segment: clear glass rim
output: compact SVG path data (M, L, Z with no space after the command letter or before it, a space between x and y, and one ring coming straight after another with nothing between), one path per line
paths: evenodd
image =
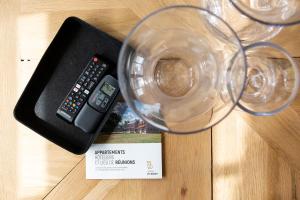
M247 68L247 62L243 46L237 34L231 27L228 23L218 16L207 10L203 8L191 5L173 5L158 9L154 11L147 15L143 18L134 26L126 37L121 48L118 60L118 65L117 70L120 88L121 94L122 92L123 97L130 108L142 119L153 126L158 128L165 132L181 135L198 133L209 129L217 124L227 117L238 104L239 101L243 94L244 89L246 84ZM124 80L126 75L123 71L124 66L121 66L122 60L126 55L126 49L129 45L129 41L132 36L139 27L146 21L150 18L158 14L167 10L175 9L178 8L187 8L194 9L198 11L205 12L215 17L219 20L224 23L226 27L230 30L236 39L239 47L239 52L241 52L243 58L245 71L244 75L244 79L242 89L236 100L226 114L221 118L211 125L207 127L191 131L177 131L171 130L161 125L150 120L141 114L135 107L129 97L128 92L126 88L130 88L129 82Z
M229 0L236 9L242 14L255 21L266 25L277 26L290 26L295 25L300 23L300 19L298 20L293 21L289 22L271 22L263 20L254 16L250 14L245 10L240 7L236 2L236 0Z
M244 111L250 114L257 116L271 116L276 114L287 108L293 101L296 97L298 93L300 81L300 76L297 62L294 59L290 54L290 53L280 46L270 42L256 42L258 43L251 44L245 47L243 52L247 53L246 52L247 50L258 47L270 47L277 50L278 51L284 55L292 64L293 69L295 72L295 85L292 91L292 93L285 104L278 108L272 111L266 112L257 112L249 109L244 106L239 102L238 103L238 107L242 109Z

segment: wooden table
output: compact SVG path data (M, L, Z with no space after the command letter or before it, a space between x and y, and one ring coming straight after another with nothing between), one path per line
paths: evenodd
M199 1L165 0L155 0L151 1L141 0L75 0L71 1L51 0L46 1L36 0L0 0L0 163L0 199L71 199L182 199L300 199L300 99L298 98L293 105L284 112L274 117L264 118L256 118L237 111L233 112L227 119L210 130L202 133L189 136L176 136L165 133L163 146L164 154L164 178L160 180L105 180L91 181L85 179L85 163L84 156L77 156L69 153L44 139L15 121L12 114L13 107L38 63L41 57L65 18L72 15L83 19L117 38L122 40L137 21L148 13L162 6L181 3L187 3L198 5ZM300 29L298 25L286 29L273 40L286 48L296 57L300 57Z

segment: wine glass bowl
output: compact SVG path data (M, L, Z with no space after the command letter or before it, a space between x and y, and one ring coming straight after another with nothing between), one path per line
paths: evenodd
M240 41L236 34L228 24L220 18L209 11L195 6L170 6L158 10L145 17L133 28L123 43L118 62L118 74L121 92L127 103L135 113L147 122L164 131L175 133L193 133L205 130L218 123L229 114L236 105L241 96L246 78L246 61ZM209 19L219 23L213 24L209 23ZM223 32L227 39L219 36ZM233 59L238 55L239 59ZM218 30L218 33L211 30Z
M284 26L288 25L292 25L300 23L300 0L229 0L241 13L245 15L254 20L264 24L273 25L280 25Z

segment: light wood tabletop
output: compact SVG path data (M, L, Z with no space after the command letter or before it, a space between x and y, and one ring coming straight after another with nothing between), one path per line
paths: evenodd
M129 31L140 19L153 10L167 5L178 4L189 4L198 5L200 0L154 0L150 1L144 0L50 0L46 1L36 0L0 0L0 138L0 200L24 199L28 200L35 199L92 199L216 199L225 200L264 199L300 199L300 102L299 98L285 111L273 117L253 117L239 111L235 111L226 119L218 125L207 131L197 134L186 136L179 136L168 134L164 134L163 146L164 172L162 180L85 180L85 156L74 155L53 144L17 122L13 117L12 112L16 102L43 54L64 20L70 16L76 16L99 28L120 40L124 39ZM300 25L284 29L273 41L290 51L294 57L300 57Z

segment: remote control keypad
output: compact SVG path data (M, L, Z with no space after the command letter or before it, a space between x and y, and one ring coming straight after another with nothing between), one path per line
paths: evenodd
M96 56L94 56L90 61L85 69L79 77L78 79L65 99L57 111L57 114L61 116L62 118L71 123L74 119L83 105L87 100L90 94L98 83L104 74L104 73L108 67L108 64L104 62Z

